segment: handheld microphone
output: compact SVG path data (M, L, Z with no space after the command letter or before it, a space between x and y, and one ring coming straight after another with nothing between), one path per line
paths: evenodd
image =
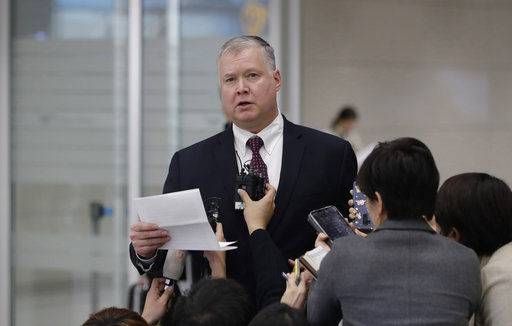
M185 259L187 251L183 250L168 250L166 258L163 266L162 275L166 278L164 290L168 288L168 287L173 285L175 281L179 280L183 272L185 264Z

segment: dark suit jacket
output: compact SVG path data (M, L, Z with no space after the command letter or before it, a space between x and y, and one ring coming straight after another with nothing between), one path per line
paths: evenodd
M336 205L342 213L347 214L348 210L347 202L350 197L349 191L356 176L357 164L354 153L349 143L337 137L319 131L294 124L284 119L282 164L278 189L275 200L276 208L267 230L285 258L295 258L313 247L316 234L307 221L307 215L311 210L330 205ZM226 252L227 275L240 281L255 298L255 279L248 240L249 236L242 212L234 210L235 180L237 166L232 127L223 132L175 153L171 161L167 178L163 189L163 193L199 188L203 199L214 197L222 198L220 205L220 217L227 241L237 241L238 249ZM199 263L203 261L201 253L195 255L194 261ZM159 254L159 260L166 257ZM162 265L156 263L155 268Z
M262 229L257 229L249 236L249 243L251 252L253 269L254 269L256 290L256 303L258 308L262 308L275 302L279 302L286 288L286 281L281 274L283 272L288 273L290 268L287 263L287 261L282 255L279 249L274 243L267 231Z
M421 219L404 221L387 220L371 234L364 238L354 235L340 238L335 241L332 249L323 260L319 271L318 280L311 285L307 306L308 319L311 325L337 325L343 315L343 326L358 325L467 325L469 320L479 301L481 288L479 264L475 253L470 249L446 237L437 234Z

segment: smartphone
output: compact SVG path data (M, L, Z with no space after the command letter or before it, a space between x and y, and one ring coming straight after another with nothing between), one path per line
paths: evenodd
M300 272L301 274L300 267L300 263L299 259L295 259L293 271L295 283L297 286L300 282Z
M330 246L332 246L332 242L336 239L347 235L354 234L353 230L343 216L338 210L335 206L328 206L323 208L311 211L308 217L308 221L318 233L319 232L325 233L329 237L326 242Z
M371 220L366 206L367 198L360 190L355 181L354 180L353 187L353 197L354 207L357 213L357 215L353 222L355 228L365 231L374 231L374 226Z

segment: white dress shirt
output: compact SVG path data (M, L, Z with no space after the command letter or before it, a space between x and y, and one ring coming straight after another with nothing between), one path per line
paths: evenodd
M257 134L254 134L246 130L240 128L233 124L234 143L236 152L237 152L240 159L236 158L238 167L238 171L240 171L240 160L244 166L246 162L249 163L252 157L252 151L247 144L247 141L254 136L259 136L263 141L263 145L259 152L267 167L267 173L270 184L277 190L279 184L282 160L283 148L283 135L284 121L280 111L278 115L274 120L274 121Z

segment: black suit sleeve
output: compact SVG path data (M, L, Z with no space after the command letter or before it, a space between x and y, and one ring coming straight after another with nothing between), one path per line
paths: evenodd
M279 249L275 244L267 231L262 229L258 229L251 234L249 238L249 242L252 259L252 265L254 269L254 273L256 278L256 297L258 308L260 309L272 303L279 302L286 288L286 283L284 279L281 275L282 272L289 272L289 268Z
M152 278L157 277L162 277L162 272L163 264L165 260L167 254L167 250L157 250L157 255L154 263L150 269L147 273L148 277ZM143 268L142 264L138 258L133 247L132 243L130 243L129 250L131 263L135 266L138 271L140 275L146 273Z
M163 191L164 195L166 193L175 192L181 190L180 185L180 163L179 152L172 156L171 163L170 163L167 177L164 186Z
M339 180L340 192L342 200L341 205L339 208L341 213L346 217L349 216L348 212L349 208L348 204L348 200L352 198L350 194L350 191L356 178L357 172L357 160L354 152L351 145L348 143L346 143L341 163L339 170Z
M179 156L177 152L171 160L167 177L164 185L163 192L164 194L180 190L179 189ZM162 270L165 259L167 255L167 250L157 250L157 256L155 262L151 267L147 273L149 277L160 277L162 274ZM135 251L132 243L131 242L129 250L130 254L130 259L132 263L137 269L140 275L145 273L141 265L142 264L135 253Z

